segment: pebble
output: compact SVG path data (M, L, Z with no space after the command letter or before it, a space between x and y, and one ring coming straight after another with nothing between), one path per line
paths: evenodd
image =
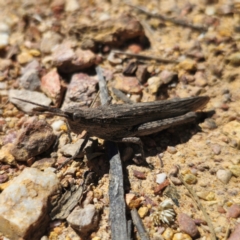
M11 66L12 62L10 59L1 59L0 57L0 71L3 71L7 69Z
M73 12L77 10L79 10L80 6L78 1L76 0L68 0L67 2L66 0L65 11L68 12Z
M3 191L0 196L0 232L8 236L9 239L39 239L39 236L43 236L49 223L48 209L50 208L48 200L50 196L54 196L59 188L59 181L56 175L50 171L40 171L34 168L25 168L20 174L19 176L15 177Z
M131 44L128 46L128 50L133 53L137 54L141 52L142 50L142 49L141 45L137 44Z
M170 176L170 180L171 180L173 184L174 182L174 185L182 185L182 181L178 178L173 176Z
M24 73L19 80L19 85L24 88L28 90L37 90L40 86L40 78L39 78L37 70L33 69L30 69Z
M224 206L218 206L217 209L218 212L222 214L225 214L226 212L226 210L222 207Z
M133 174L136 178L141 179L146 179L146 173L140 171L134 170L133 169Z
M226 217L231 218L236 218L240 217L240 206L238 204L234 204L227 209Z
M196 70L197 66L196 62L190 59L186 59L184 60L177 65L179 66L177 66L179 70L191 71Z
M33 56L28 52L23 52L18 55L17 56L17 61L21 64L25 64L29 62L33 59Z
M53 100L53 101L57 107L59 106L62 96L62 92L61 79L57 71L57 69L53 69L41 78L41 88L44 93Z
M232 172L235 177L240 177L240 166L238 165L233 165L229 167L230 171Z
M149 75L147 70L147 66L145 65L138 65L138 67L135 74L136 74L136 76L140 83L142 84L146 83L147 79L148 79L148 75Z
M49 106L51 102L51 99L47 97L42 93L34 91L25 90L25 89L18 90L14 89L10 89L9 92L9 97L10 101L23 111L26 112L32 112L34 108L36 108L37 107L31 104L27 103L21 101L13 98L18 98L31 101L33 102L40 103L44 105Z
M184 233L178 233L174 234L174 235L172 239L173 240L192 240L192 239L188 234Z
M79 150L81 146L84 141L84 139L81 139L77 140L77 142L68 144L67 144L61 147L60 152L65 156L70 157L75 155ZM78 158L79 156L79 158L84 156L84 152L83 154L84 149L90 145L91 145L91 141L88 141L88 142L82 152L80 152L77 156Z
M236 52L227 57L227 59L231 65L235 66L239 66L240 64L240 52Z
M221 146L217 144L214 144L211 146L213 151L215 155L219 155L221 152Z
M12 165L16 165L15 157L11 154L11 151L13 144L9 143L1 147L0 152L0 162L6 163Z
M163 70L159 75L159 77L162 83L167 84L169 84L173 79L177 77L177 73L172 71L167 70Z
M89 107L92 102L95 98L96 94L96 88L98 81L92 77L91 78L88 74L82 73L76 73L78 74L73 74L65 96L62 108L62 110L67 111L72 109L81 107L85 106Z
M137 197L136 195L132 193L129 193L125 195L126 202L126 206L127 205L129 209L138 208L139 208L140 204L141 206L142 199Z
M154 189L154 194L156 195L161 194L163 189L164 189L170 184L169 181L170 180L166 180L161 184L157 185Z
M36 168L42 171L50 167L53 167L56 162L56 159L54 158L45 158L35 161L31 167L34 168Z
M176 148L172 146L169 146L168 145L167 150L170 154L174 154L177 153L177 149Z
M149 78L147 82L148 84L148 89L151 94L155 94L159 91L158 90L163 83L162 84L161 80L159 76L154 76L150 78Z
M80 232L80 234L86 235L84 234L89 234L89 232L93 231L97 228L99 220L99 213L96 209L94 205L90 204L86 205L85 204L84 208L76 207L70 214L67 218L67 222L69 223L72 228Z
M178 216L178 221L180 230L184 232L185 233L186 233L192 237L195 237L199 235L199 232L193 219L186 214L184 213L179 213Z
M14 156L16 160L21 161L26 161L30 158L39 155L39 154L44 152L49 149L54 142L56 138L50 125L44 120L39 120L35 117L31 117L24 123L23 127L19 132L16 141L15 141L12 149L11 150L12 155Z
M45 53L49 53L53 51L55 46L56 47L59 44L61 40L61 36L59 34L51 32L45 32L40 44L40 48L41 52Z
M185 174L184 177L184 181L188 184L195 184L197 181L196 175L195 177L193 174Z
M8 45L9 41L9 33L0 32L0 49L4 48Z
M0 174L0 184L5 182L8 181L8 175L6 174Z
M60 119L61 120L57 120L52 123L51 126L54 132L55 131L60 131L62 126L66 124L65 123L64 121Z
M139 83L138 79L135 77L123 76L125 75L120 74L116 74L115 77L115 81L113 83L113 87L122 91L125 92L132 94L137 94L141 93L143 88Z
M167 176L167 174L165 173L159 173L161 174L157 174L156 177L156 183L161 184L166 180Z
M235 227L234 231L233 231L228 239L229 240L239 240L240 232L240 223L238 223Z
M166 229L163 233L162 235L165 240L172 240L172 238L174 234L174 230L171 228L166 228Z
M149 209L148 211L148 207L143 207L145 206L141 207L138 209L138 213L140 217L140 218L144 218L148 213Z
M53 60L53 65L57 67L60 72L65 73L71 73L85 69L95 64L96 57L94 53L90 50L82 50L78 48L75 52L71 47L71 43L67 42L64 43L59 45L54 49L52 56Z
M232 172L228 170L225 170L221 169L217 171L216 175L219 180L225 184L227 184L230 180L232 176Z
M217 128L217 124L216 123L213 119L209 118L205 119L205 120L200 126L204 129L210 129L208 130L216 129Z

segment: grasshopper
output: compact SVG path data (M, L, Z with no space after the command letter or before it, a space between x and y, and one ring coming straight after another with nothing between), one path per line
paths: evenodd
M51 114L65 117L71 130L78 135L85 129L88 137L95 136L107 140L117 142L133 142L142 146L142 143L140 137L159 132L170 127L194 121L197 115L194 111L203 108L209 100L209 96L200 96L198 97L193 97L178 99L130 104L118 104L106 105L95 108L71 109L64 111L58 108L50 107L26 100L14 98L15 99L41 107L41 111L53 113Z

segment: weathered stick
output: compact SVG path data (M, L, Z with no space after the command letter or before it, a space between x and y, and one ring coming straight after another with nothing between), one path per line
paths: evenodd
M124 240L128 239L127 223L126 214L126 210L124 194L123 177L123 173L121 161L119 152L116 143L109 141L107 143L108 156L110 160L110 176L109 189L110 211L110 215L111 237L112 240ZM95 68L99 78L100 93L100 97L102 105L107 103L109 98L108 93L106 87L106 83L104 78L100 67Z

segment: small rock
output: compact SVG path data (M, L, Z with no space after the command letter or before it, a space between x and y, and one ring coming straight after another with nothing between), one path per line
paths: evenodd
M12 62L10 59L4 59L0 58L0 71L3 71L7 69L11 66Z
M45 158L35 161L31 167L34 168L36 168L42 171L50 167L53 167L56 162L56 159L52 158Z
M50 125L44 120L39 120L35 117L32 117L24 124L22 129L20 131L11 151L12 155L14 156L16 160L22 161L26 161L27 160L31 157L33 157L49 149L50 147L54 142L56 138Z
M0 152L0 162L5 163L12 165L16 165L16 162L14 157L11 153L11 150L13 146L13 144L9 143L1 147Z
M214 144L211 146L213 151L215 154L215 155L219 155L221 152L221 146L217 144Z
M45 53L49 53L53 51L55 46L56 47L59 44L61 40L61 36L58 34L51 31L52 32L49 32L45 33L41 41L40 48L41 52Z
M129 193L125 195L126 202L126 206L127 205L129 209L138 208L140 205L142 201L140 197L139 199L135 194L131 193Z
M157 174L156 179L156 183L161 184L166 180L167 174L165 173L159 173L161 174Z
M47 96L51 98L56 105L58 107L61 101L62 95L62 91L61 80L59 75L56 69L53 69L41 78L41 88L42 90Z
M205 119L205 120L200 126L204 129L211 129L209 130L216 129L217 128L217 124L216 123L213 119L209 118Z
M137 54L142 51L142 46L138 44L132 44L128 46L128 50L133 53Z
M23 67L21 72L23 76L24 75L27 73L27 72L35 70L37 72L38 72L40 68L40 64L38 60L36 59L34 59L28 63L24 68Z
M139 179L146 179L146 174L143 172L139 172L141 171L134 170L133 173L134 176Z
M196 62L190 59L186 59L184 60L177 65L179 66L177 66L179 70L192 71L197 69L197 65Z
M229 218L238 218L240 215L240 206L237 204L233 204L232 206L227 209L226 217L227 216Z
M0 49L4 48L8 45L9 41L9 33L0 32Z
M20 53L17 57L17 61L21 64L25 64L29 62L33 59L33 56L28 52L24 52Z
M225 184L227 184L230 180L232 176L232 172L228 170L221 170L221 169L217 171L216 175L219 180Z
M64 156L71 157L75 155L79 150L81 146L84 141L84 139L80 139L78 140L77 141L77 142L69 144L64 145L60 150L61 154L62 152ZM83 154L84 149L85 149L92 144L91 141L88 141L88 142L84 148L82 152L81 152L75 157L79 157L79 158L83 157L84 153Z
M90 204L88 204L82 209L78 207L75 208L70 214L67 218L67 222L71 225L72 228L80 232L82 236L83 235L87 235L92 231L93 231L97 228L99 220L99 213L96 209L94 205Z
M54 121L51 125L51 126L54 132L55 131L60 131L62 126L66 124L65 123L63 120L58 120Z
M185 174L184 177L184 181L188 184L195 184L197 181L196 175L195 177L193 174Z
M65 11L68 12L73 12L79 9L80 7L79 2L76 0L68 0L67 2L66 0Z
M233 165L229 167L230 171L232 172L235 177L240 177L240 166L238 165Z
M182 231L186 233L192 237L195 237L199 235L199 232L193 219L186 214L185 213L181 213L179 214L178 215L178 221L181 232Z
M163 70L160 74L159 76L161 81L163 84L167 84L171 82L173 79L177 77L177 73L175 72L174 72L167 70Z
M188 234L184 233L178 233L174 234L174 235L172 239L173 240L192 240L192 239Z
M65 73L72 73L81 70L85 69L93 65L94 65L96 57L94 53L92 51L88 50L84 50L78 49L74 52L72 48L70 43L64 43L55 48L52 56L53 58L53 64L58 68L60 72Z
M170 228L167 228L163 233L162 235L165 240L172 240L172 238L174 234L174 230Z
M204 191L200 191L202 192L198 192L196 193L198 197L202 199L207 201L211 201L215 200L215 194L212 192Z
M218 206L217 209L218 212L222 214L225 214L226 212L226 211L222 206Z
M24 112L32 112L36 106L13 98L17 98L31 101L36 103L40 103L43 105L49 106L51 102L51 100L42 93L36 92L37 91L32 91L21 89L23 90L10 89L9 92L9 100L13 103Z
M240 232L240 223L238 223L235 228L234 231L233 231L228 239L229 240L239 240Z
M63 111L70 111L77 108L78 109L81 107L86 106L84 107L89 107L92 102L95 98L96 94L96 89L98 81L92 77L86 74L82 73L77 73L79 74L73 74L65 96L64 102L62 108Z
M22 76L19 81L20 86L28 90L37 90L40 86L40 81L37 70L33 69L29 69L29 70L25 72Z
M140 83L142 84L146 83L146 82L148 78L149 74L147 70L147 66L145 65L138 65L138 67L136 71L136 76Z
M158 90L161 86L163 84L159 76L154 76L150 78L149 78L147 82L148 84L148 89L151 94L155 94L159 91Z
M167 150L168 152L172 154L173 154L177 153L177 149L175 147L169 146L168 145Z
M157 185L154 189L154 194L156 195L161 194L163 189L164 189L170 184L169 181L170 180L166 180L161 184Z
M148 208L146 207L141 207L138 209L138 213L140 217L140 218L144 218L148 213Z
M137 94L141 93L143 88L139 83L136 77L123 76L122 74L119 74L115 76L115 81L113 83L113 87L127 93Z
M6 174L0 174L0 184L5 182L8 181L8 175Z
M174 185L182 185L182 181L178 178L173 176L170 176L170 179Z
M59 183L57 175L49 171L45 172L42 172L34 168L25 168L19 176L15 177L3 191L0 196L0 232L12 239L39 239L44 234L49 223L48 209L50 208L48 199L56 193L58 189Z
M240 64L240 52L236 52L227 57L227 62L228 60L230 64L234 66L239 66Z

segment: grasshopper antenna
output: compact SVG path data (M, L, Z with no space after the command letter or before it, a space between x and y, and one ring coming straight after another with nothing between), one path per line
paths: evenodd
M45 111L49 113L53 114L67 118L71 118L71 113L65 112L58 108L50 107L37 103L31 101L18 98L14 97L11 99L14 99L24 102L40 107L42 109L38 109L37 112L40 112Z

